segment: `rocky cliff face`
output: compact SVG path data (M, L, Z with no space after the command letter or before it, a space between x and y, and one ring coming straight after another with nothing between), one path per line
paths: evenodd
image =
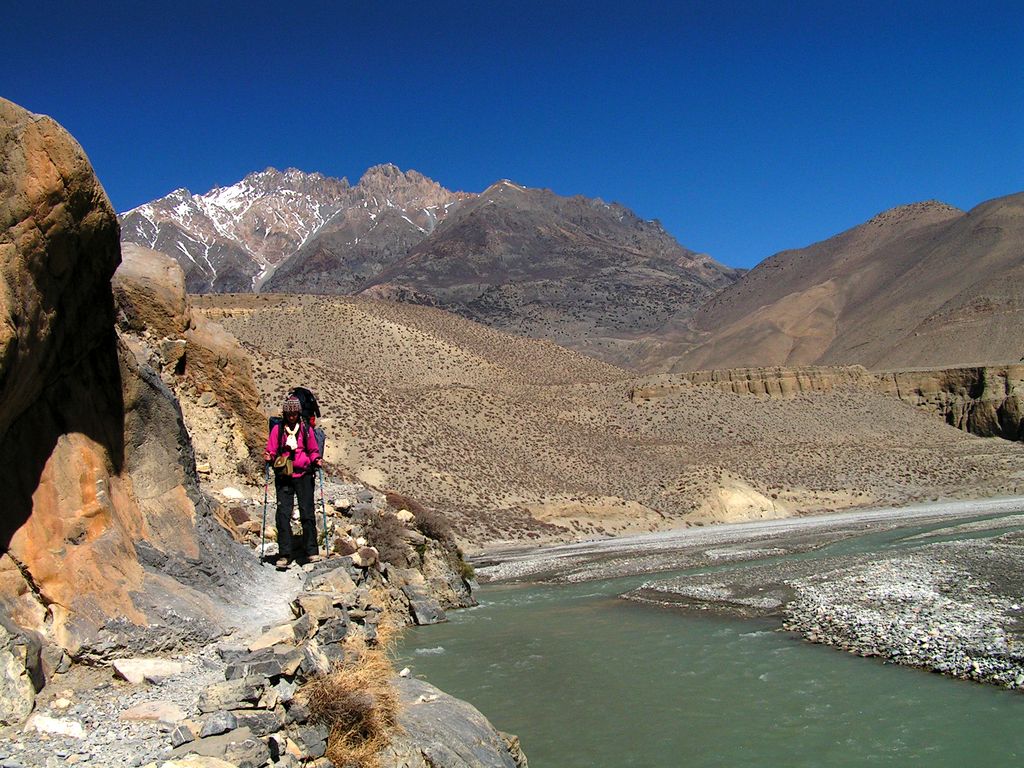
M634 402L670 396L697 385L710 385L721 391L739 395L753 395L782 398L787 398L810 392L829 392L839 389L855 388L870 389L876 385L876 379L861 366L839 367L809 367L744 368L701 371L679 374L659 374L640 379L630 392L630 399Z
M679 395L696 386L710 386L727 393L786 399L803 394L841 390L878 391L895 397L965 432L984 437L996 437L1016 441L1024 440L1024 365L1006 365L871 373L861 366L822 366L721 369L685 373L653 375L637 380L629 394L631 402L642 402Z
M892 394L920 409L943 418L948 424L977 435L1019 441L1024 440L1024 365L1005 365L934 370L902 371L876 374L882 391Z
M77 657L103 657L128 644L137 649L163 648L216 635L222 623L215 600L247 566L212 517L199 490L190 443L175 398L160 376L116 337L110 279L119 260L117 220L80 147L55 123L0 99L0 245L2 296L0 336L0 449L5 463L6 501L0 536L0 607L24 635L49 648Z

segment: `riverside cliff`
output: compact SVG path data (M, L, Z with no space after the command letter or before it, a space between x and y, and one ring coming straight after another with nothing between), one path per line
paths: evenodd
M144 651L211 638L222 624L214 601L253 567L215 522L198 486L190 442L175 398L153 369L140 362L116 335L110 281L119 259L116 218L80 147L53 120L29 114L9 102L0 102L0 143L5 170L0 189L0 242L5 315L0 338L0 430L9 487L0 543L0 605L8 618L32 634L46 658L104 659L126 645ZM187 562L192 566L176 573L156 563Z
M876 374L882 391L892 394L920 409L943 418L950 425L979 436L996 437L1017 441L1024 439L1024 365L1013 364L927 370L909 370Z
M667 397L685 391L687 387L705 385L733 394L785 399L805 394L830 392L841 389L875 391L895 397L966 432L983 437L998 437L1013 441L1024 440L1024 365L995 365L871 372L861 366L823 366L744 368L698 371L686 373L652 375L638 381L630 392L630 399L635 402Z

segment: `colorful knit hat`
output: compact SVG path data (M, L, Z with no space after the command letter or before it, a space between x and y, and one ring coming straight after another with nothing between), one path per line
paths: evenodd
M287 415L290 413L301 414L301 404L297 397L291 396L285 399L283 403L282 410L283 415Z

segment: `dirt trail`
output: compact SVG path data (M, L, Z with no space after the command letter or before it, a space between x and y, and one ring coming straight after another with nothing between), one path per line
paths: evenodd
M212 684L224 680L225 663L217 653L217 647L243 645L267 628L292 618L290 604L302 588L304 574L296 567L280 573L269 564L256 569L254 576L242 583L233 602L219 602L228 632L218 643L202 648L168 654L164 657L181 665L181 672L154 684L136 685L114 678L110 667L75 666L41 691L36 704L36 713L79 723L84 733L81 739L7 729L0 730L0 765L18 765L27 768L61 768L70 764L94 768L130 768L168 759L170 750L169 725L154 721L131 721L120 719L126 711L141 706L176 707L186 713L193 711L200 693Z

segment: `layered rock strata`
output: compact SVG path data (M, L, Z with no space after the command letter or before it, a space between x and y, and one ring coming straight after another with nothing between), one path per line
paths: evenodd
M1024 365L1006 365L924 370L912 370L876 374L881 390L894 395L920 409L943 418L948 424L976 435L1020 441L1024 436Z
M631 402L642 402L680 394L695 386L710 386L727 393L773 398L789 398L808 393L852 389L881 392L893 396L943 420L958 429L983 437L998 437L1015 441L1024 440L1024 365L996 365L931 370L923 369L888 372L870 372L862 366L818 366L720 369L686 373L653 375L636 380L629 394Z
M662 374L649 376L638 380L630 392L630 399L635 402L679 394L694 386L707 385L724 392L740 395L752 395L781 398L786 398L809 392L826 392L849 388L872 388L875 383L874 377L861 366L839 367L792 367L718 369L676 374Z

